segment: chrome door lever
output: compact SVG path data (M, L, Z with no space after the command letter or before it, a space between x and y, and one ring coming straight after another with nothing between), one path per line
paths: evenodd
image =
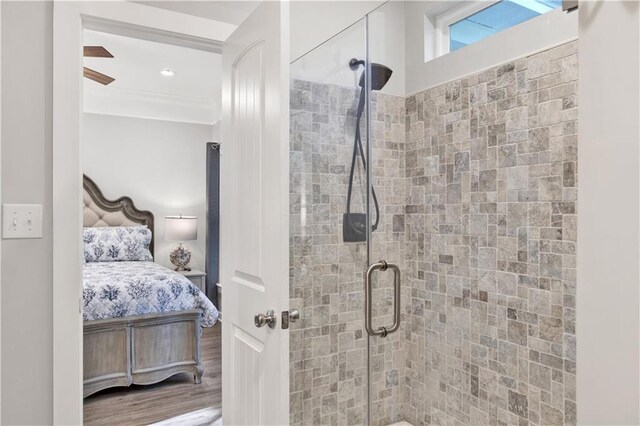
M365 328L368 334L372 336L376 336L385 337L389 334L398 330L400 325L400 293L401 275L399 267L395 264L389 263L383 260L371 265L366 272L365 281ZM389 327L380 327L376 330L373 329L372 320L372 275L376 270L385 271L390 268L394 274L394 323Z

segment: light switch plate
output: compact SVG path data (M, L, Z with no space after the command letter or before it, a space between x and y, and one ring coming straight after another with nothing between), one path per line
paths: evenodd
M42 238L42 205L36 204L3 204L3 227L3 239L9 239Z

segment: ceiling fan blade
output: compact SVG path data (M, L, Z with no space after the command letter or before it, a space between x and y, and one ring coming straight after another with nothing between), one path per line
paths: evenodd
M84 46L83 52L83 56L86 57L94 57L109 58L113 58L113 55L102 46Z
M83 67L83 76L106 86L116 80L115 79L106 75L86 67Z

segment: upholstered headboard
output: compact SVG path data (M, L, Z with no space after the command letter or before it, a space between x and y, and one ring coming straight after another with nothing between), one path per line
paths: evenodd
M153 255L154 239L155 235L154 230L154 217L152 212L137 209L133 201L130 197L124 196L114 200L109 200L105 198L102 192L93 180L83 174L83 227L90 227L131 226L145 225L152 231L152 239L150 245L150 250Z

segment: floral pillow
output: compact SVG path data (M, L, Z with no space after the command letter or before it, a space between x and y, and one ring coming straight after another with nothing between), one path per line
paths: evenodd
M154 261L149 249L152 237L151 230L145 226L137 226L135 227L100 227L84 228L84 257L86 262L140 261Z

